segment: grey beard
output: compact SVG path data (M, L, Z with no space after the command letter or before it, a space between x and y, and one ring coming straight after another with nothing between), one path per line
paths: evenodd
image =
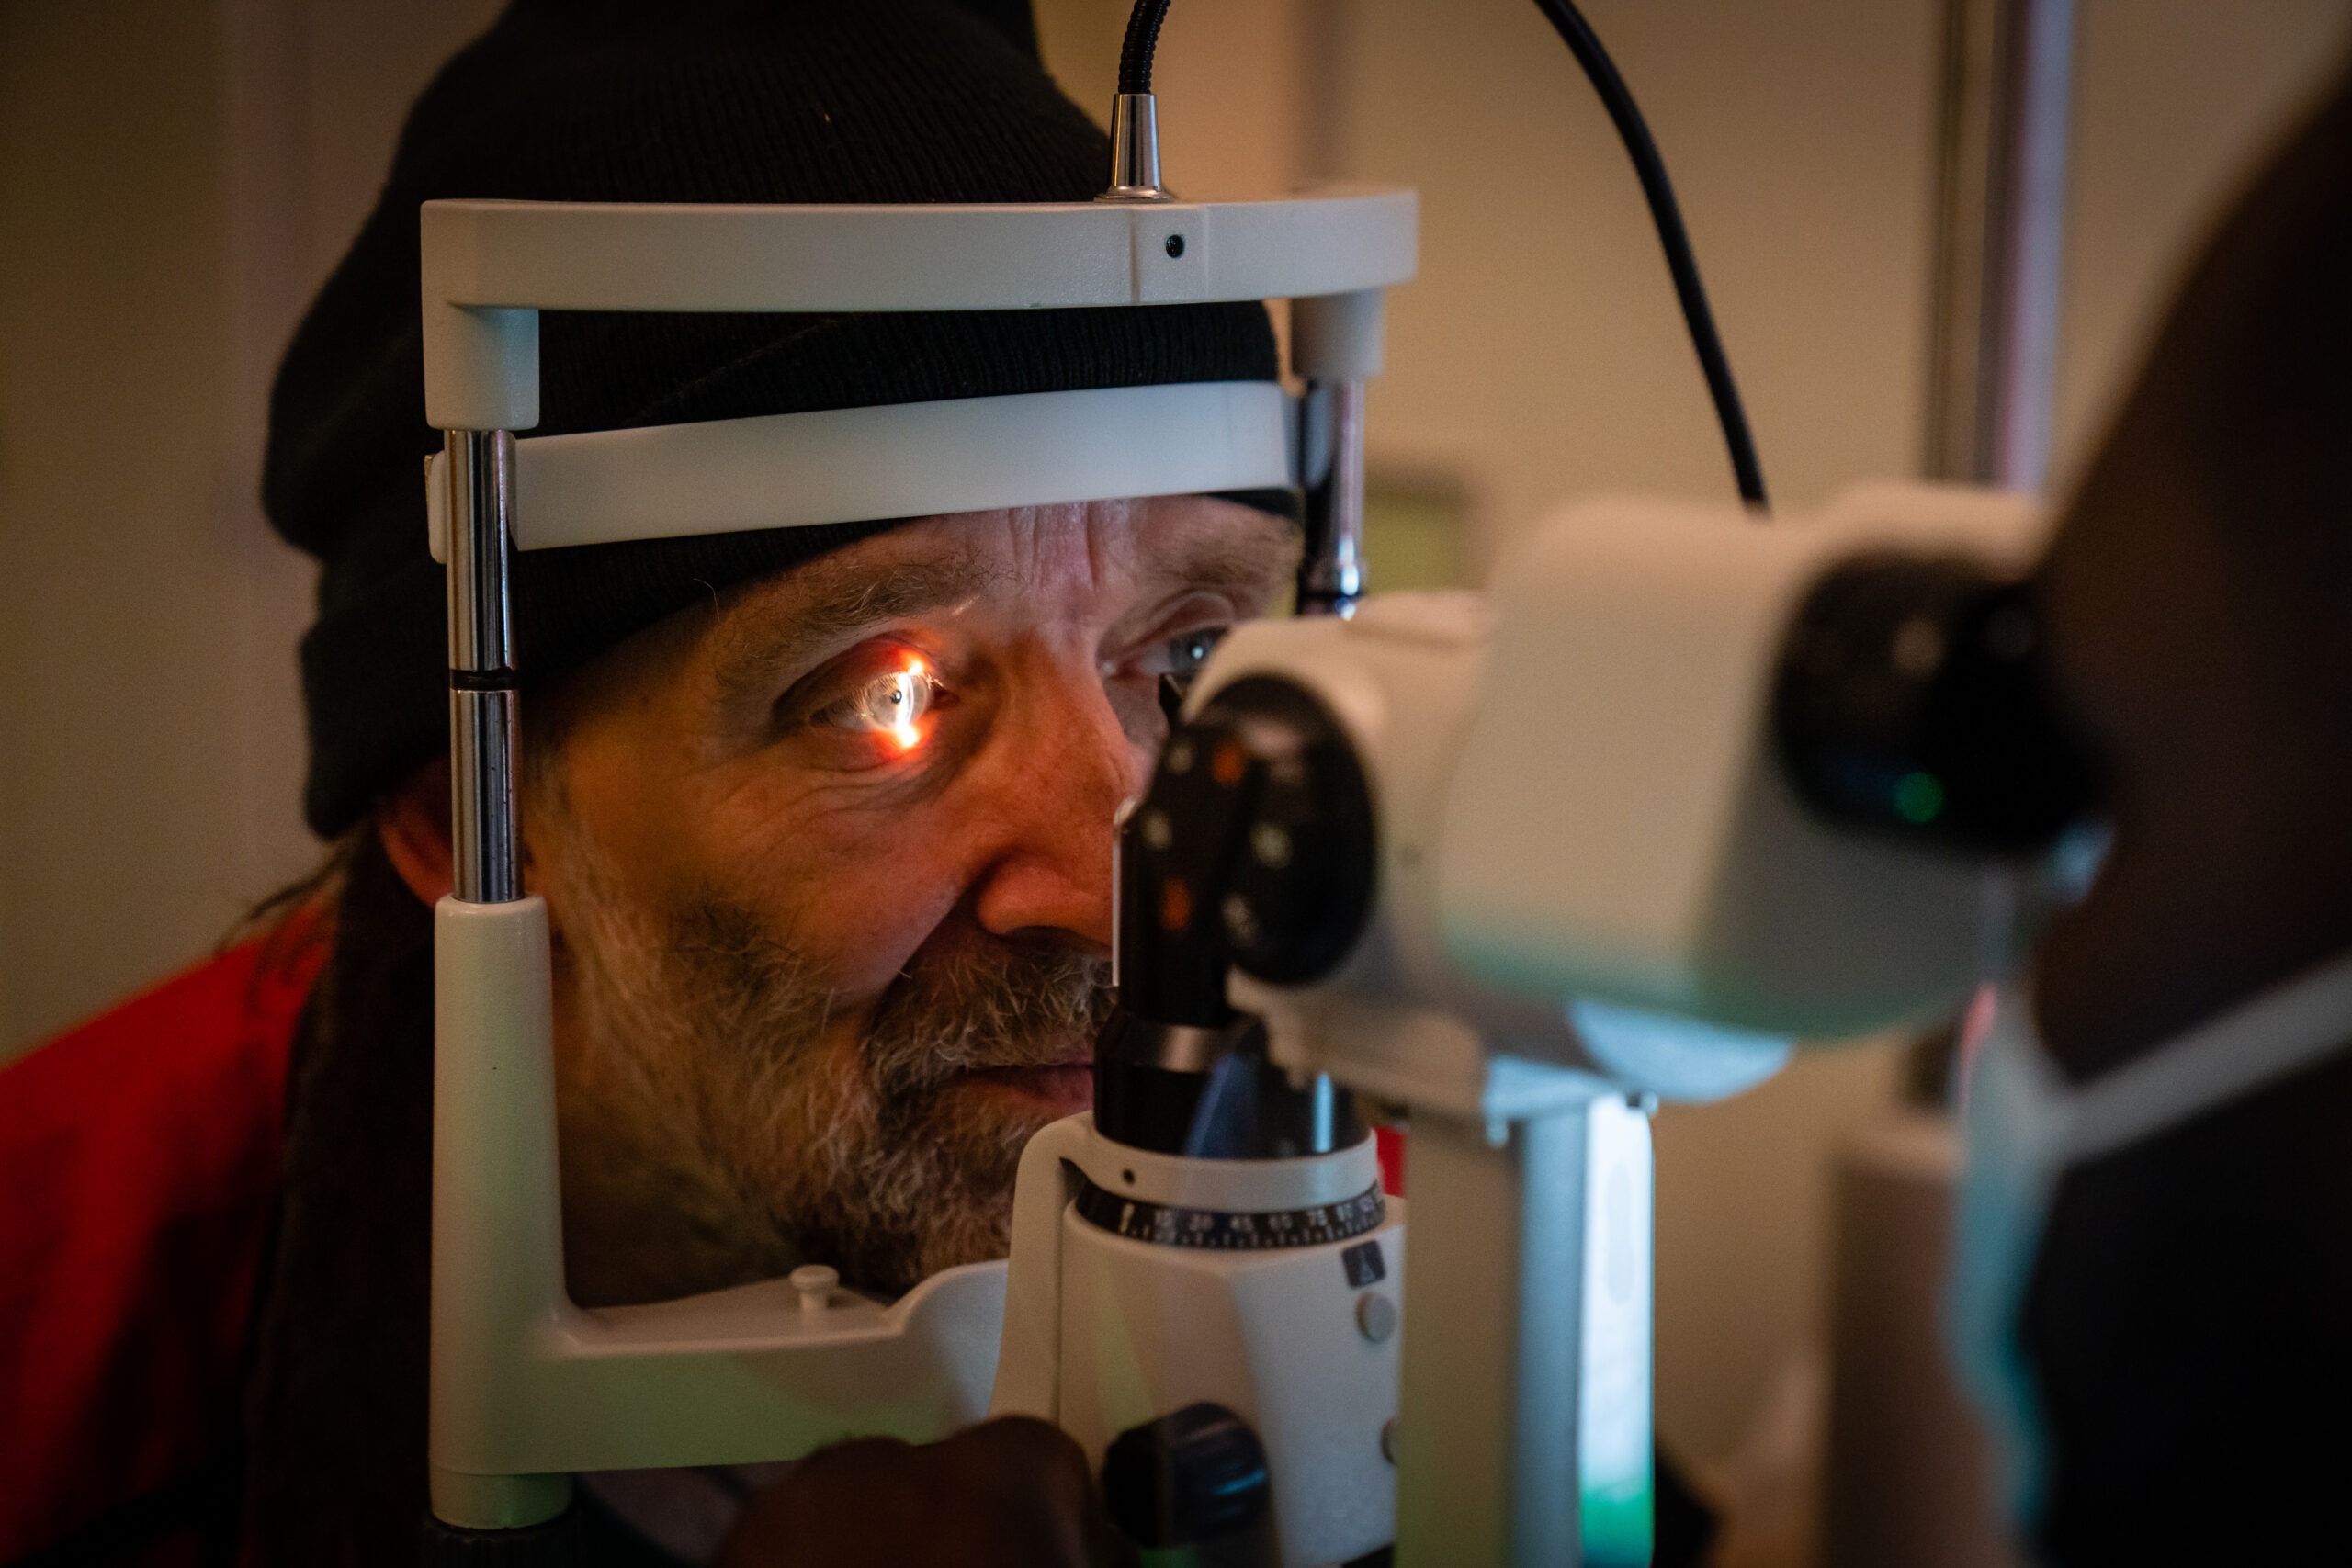
M780 1275L802 1261L831 1263L851 1284L898 1292L943 1268L1004 1255L1019 1152L1048 1116L961 1079L967 1070L1059 1065L1108 1015L1107 965L1062 949L1005 942L972 929L938 933L889 986L861 1035L827 1034L835 998L807 964L766 935L752 913L714 896L650 919L593 863L564 892L564 956L575 985L582 1040L565 1066L562 1127L567 1261L574 1296L585 1305L655 1300Z

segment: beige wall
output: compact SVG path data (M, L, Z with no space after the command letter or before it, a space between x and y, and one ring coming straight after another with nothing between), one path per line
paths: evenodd
M374 199L401 116L433 68L495 10L486 0L14 0L0 8L0 1059L209 950L254 899L304 870L317 851L298 818L302 746L291 649L309 614L310 567L266 531L256 501L266 385L291 325Z
M1349 9L1341 157L1346 173L1403 179L1424 192L1423 273L1396 298L1390 371L1373 394L1374 439L1458 453L1491 475L1504 530L1517 530L1550 502L1600 487L1730 496L1729 471L1643 204L1614 133L1572 62L1534 7L1519 0L1368 0ZM1777 499L1804 504L1856 474L1900 472L1912 463L1925 262L1923 171L1931 124L1932 18L1927 0L1830 0L1805 6L1604 3L1586 7L1643 102L1675 179Z
M210 8L151 0L20 3L0 11L0 1049L22 1043L187 956L224 925L251 875L244 807L252 784L241 726L249 541L232 518L220 401L226 359L223 138L218 99L222 32Z

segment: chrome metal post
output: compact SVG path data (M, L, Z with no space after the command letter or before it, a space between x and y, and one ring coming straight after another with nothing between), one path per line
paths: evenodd
M1100 199L1114 201L1165 201L1172 199L1171 194L1162 186L1155 96L1149 94L1120 94L1115 96L1112 128L1114 167L1111 185Z
M2038 491L2046 480L2053 413L2074 26L2073 0L1946 0L1940 185L1926 468L1928 477Z
M449 535L447 572L454 877L458 899L484 904L513 902L521 897L517 840L514 766L517 739L516 673L514 666L510 578L514 461L514 436L507 431L452 431L446 433Z
M1363 590L1363 532L1364 495L1364 383L1360 379L1317 380L1307 382L1300 416L1300 471L1304 507L1305 549L1297 582L1298 614L1351 615Z
M1610 1568L1649 1562L1653 1548L1652 1394L1654 1171L1648 1109L1560 1068L1529 1066L1550 1079L1559 1102L1488 1125L1431 1111L1416 1116L1408 1150L1408 1258L1404 1284L1406 1338L1397 1422L1397 1568Z
M1306 540L1296 583L1295 615L1351 616L1363 589L1362 544L1363 482L1363 382L1358 379L1314 380L1307 382L1299 419L1300 465ZM1310 1088L1319 1105L1329 1102L1333 1088L1327 1075L1317 1074Z

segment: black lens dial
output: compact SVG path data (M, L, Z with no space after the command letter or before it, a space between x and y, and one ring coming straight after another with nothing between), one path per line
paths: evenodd
M1195 718L1172 732L1147 796L1121 830L1121 1000L1137 1013L1165 1022L1215 1028L1226 1022L1225 976L1230 965L1275 984L1306 984L1329 972L1350 953L1370 916L1376 848L1369 788L1347 731L1311 693L1284 679L1252 675L1219 691Z

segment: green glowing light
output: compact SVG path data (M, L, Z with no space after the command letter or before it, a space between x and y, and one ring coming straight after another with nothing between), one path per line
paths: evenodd
M1940 814L1945 803L1945 791L1939 781L1929 773L1916 771L1905 775L1895 783L1892 801L1898 815L1910 823L1923 825L1931 822Z

